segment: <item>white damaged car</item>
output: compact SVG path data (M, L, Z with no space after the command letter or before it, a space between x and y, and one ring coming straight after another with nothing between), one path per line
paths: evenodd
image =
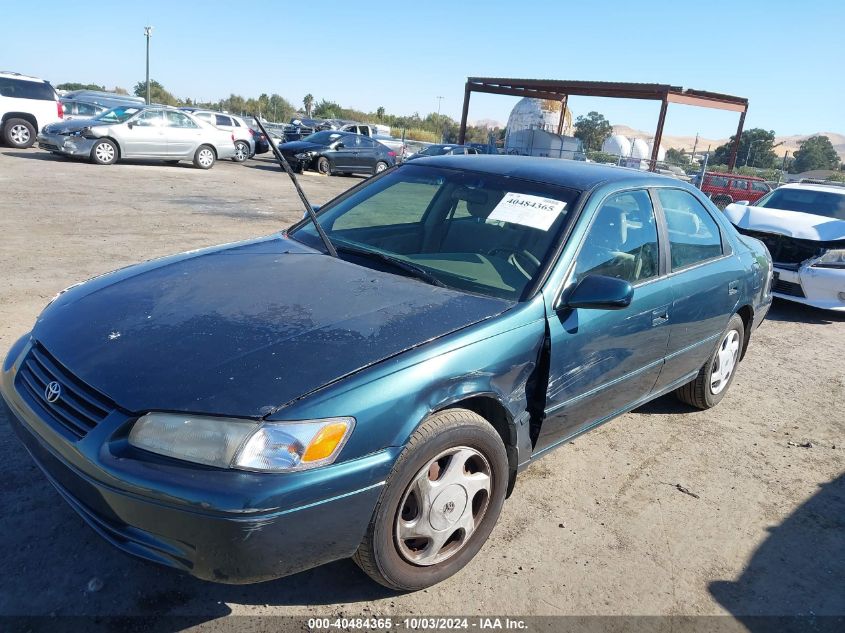
M820 308L845 312L845 186L801 183L785 185L772 191L752 205L742 201L728 205L723 211L739 232L761 240L770 251L774 264L772 291L774 296Z

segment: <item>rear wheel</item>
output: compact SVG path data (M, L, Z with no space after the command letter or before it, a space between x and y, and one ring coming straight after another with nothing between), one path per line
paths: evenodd
M3 129L3 139L6 144L14 148L23 149L31 147L35 141L36 134L34 126L30 122L23 119L13 118L7 121Z
M718 404L725 395L734 377L740 358L745 336L745 327L742 318L738 315L733 315L730 320L727 329L720 339L719 345L711 357L700 370L698 376L692 381L676 390L676 395L681 401L700 409L708 409Z
M365 537L354 557L357 564L376 582L396 590L418 590L435 584L456 573L470 561L482 547L498 519L505 497L508 478L507 456L501 438L488 422L473 412L462 409L451 409L436 413L423 423L411 437L395 464L376 507Z
M380 161L376 163L375 169L375 173L377 174L382 172L386 170L389 166L386 162Z
M241 163L246 161L250 156L250 150L249 145L244 141L240 140L235 143L235 154L232 159L233 161Z
M216 160L216 156L214 151L209 145L201 145L196 151L193 160L194 166L201 169L210 169L214 164Z
M117 161L118 154L117 147L114 142L108 139L101 139L95 143L91 150L91 159L95 164L104 165L110 165Z
M316 168L319 173L323 175L331 175L331 166L328 158L324 157L319 157L316 163Z
M725 195L716 195L712 197L713 203L720 209L724 209L728 205L732 203L733 201L729 196Z

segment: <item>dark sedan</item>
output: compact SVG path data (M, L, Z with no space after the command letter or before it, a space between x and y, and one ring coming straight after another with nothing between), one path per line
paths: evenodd
M427 146L419 151L407 157L406 160L409 160L433 156L462 155L471 155L480 154L480 151L473 147L454 144L433 144Z
M327 130L309 135L298 141L287 142L278 146L280 150L293 169L301 172L306 169L312 169L324 175L339 173L350 174L355 173L378 174L396 163L396 153L380 143L366 136L350 133Z
M363 182L319 209L323 237L306 219L280 234L150 261L100 276L60 293L9 351L0 374L0 392L16 434L62 496L95 530L123 551L215 582L244 583L270 579L350 556L376 581L394 589L416 590L446 579L471 561L487 539L520 472L539 457L603 423L671 391L692 406L707 410L726 396L751 337L771 304L772 262L760 241L740 235L701 192L675 179L626 169L544 158L476 156L420 159Z

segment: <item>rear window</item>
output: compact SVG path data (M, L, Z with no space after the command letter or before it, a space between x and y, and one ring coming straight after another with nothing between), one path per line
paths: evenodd
M56 93L50 84L42 81L28 81L5 77L0 77L0 96L15 98L52 101L56 100Z

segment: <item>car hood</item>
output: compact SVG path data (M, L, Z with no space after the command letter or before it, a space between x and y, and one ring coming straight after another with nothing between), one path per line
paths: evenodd
M107 125L106 123L95 121L91 118L72 118L45 126L44 132L52 134L57 133L65 133L92 127L99 125Z
M260 417L293 400L356 371L461 328L496 315L513 306L512 302L458 292L329 257L278 234L270 238L175 256L123 269L81 284L60 295L40 316L31 335L71 373L130 412L161 410L236 416Z
M317 151L326 149L326 146L310 142L302 141L293 141L285 143L279 145L280 151L291 154L305 152L303 151L317 150Z
M759 207L750 205L729 204L724 210L725 215L738 228L754 231L778 234L798 239L822 242L836 241L845 239L845 221L823 216L801 212Z

